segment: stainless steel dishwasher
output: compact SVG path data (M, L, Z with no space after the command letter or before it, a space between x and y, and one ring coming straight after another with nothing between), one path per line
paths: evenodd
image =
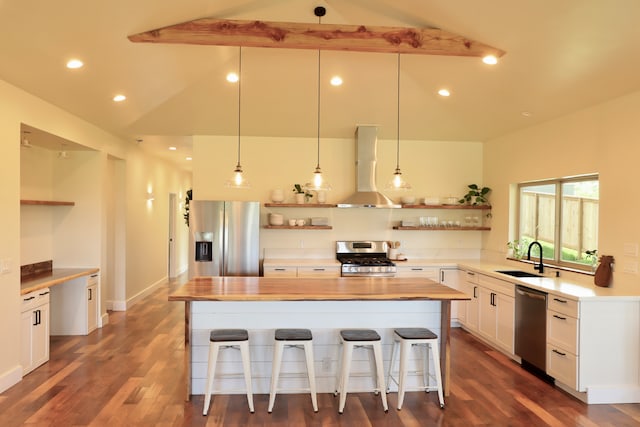
M517 285L515 299L515 353L522 358L522 367L527 368L535 367L542 372L538 373L545 373L546 369L546 321L547 293L536 290L519 285Z

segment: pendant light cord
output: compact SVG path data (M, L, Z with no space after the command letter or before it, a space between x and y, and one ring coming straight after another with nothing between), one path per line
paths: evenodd
M319 169L320 167L319 161L320 157L320 110L321 106L320 97L320 90L321 84L320 80L321 76L321 50L318 50L318 76L317 99L317 164L316 168Z
M399 152L400 142L399 138L400 134L400 53L398 53L397 64L397 160L396 171L399 171Z
M241 141L240 131L241 129L241 83L242 77L241 79L242 71L242 48L240 45L239 50L239 56L238 79L238 143L237 164L237 168L240 168L240 163Z

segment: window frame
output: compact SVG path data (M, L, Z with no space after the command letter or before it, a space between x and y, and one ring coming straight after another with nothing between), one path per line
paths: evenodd
M592 266L587 264L576 262L562 260L562 251L563 243L562 239L563 193L563 184L575 182L598 181L599 186L599 174L595 173L561 178L522 182L517 184L517 199L516 232L517 240L522 241L521 230L521 219L522 215L521 208L522 202L521 197L523 188L536 186L551 185L555 185L554 234L554 258L543 258L543 262L548 265L576 270L587 271L592 271ZM598 227L597 240L599 243L599 229ZM598 191L598 201L601 199ZM599 205L598 207L598 217L599 215ZM538 210L535 215L539 215Z

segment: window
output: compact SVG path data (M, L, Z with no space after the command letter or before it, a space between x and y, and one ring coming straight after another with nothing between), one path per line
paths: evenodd
M543 248L543 257L546 263L588 270L595 264L597 257L594 252L598 246L599 181L597 174L579 177L524 183L519 185L518 200L519 211L518 240L525 249L533 241L539 241ZM538 249L533 249L532 255L538 256Z

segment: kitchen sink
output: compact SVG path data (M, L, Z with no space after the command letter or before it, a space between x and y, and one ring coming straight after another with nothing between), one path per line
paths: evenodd
M528 272L519 270L496 270L496 272L508 275L515 277L543 277L538 274Z

